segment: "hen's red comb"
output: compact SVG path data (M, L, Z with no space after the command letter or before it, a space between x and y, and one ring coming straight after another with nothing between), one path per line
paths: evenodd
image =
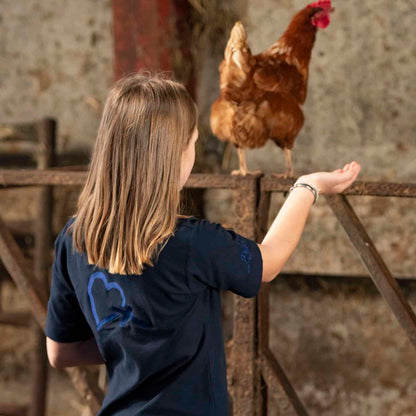
M306 7L318 7L323 9L323 10L328 12L331 8L331 1L329 0L317 0L319 1L310 4Z

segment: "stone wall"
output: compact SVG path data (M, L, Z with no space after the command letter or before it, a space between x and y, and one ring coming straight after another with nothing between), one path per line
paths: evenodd
M328 28L318 33L311 62L308 95L304 108L306 122L293 147L293 161L296 176L319 170L333 170L354 159L362 165L359 180L416 182L416 124L415 85L416 29L414 23L416 5L410 1L346 1L332 2L336 9ZM389 309L367 279L354 281L347 285L323 280L313 288L301 282L276 279L271 285L271 345L312 415L356 415L399 416L415 414L415 351ZM96 108L104 99L113 81L113 54L111 1L79 0L65 3L52 0L0 1L0 24L2 35L0 42L0 121L27 121L46 116L58 118L58 153L76 150L91 151L99 121ZM416 225L414 200L376 197L349 197L350 201L395 276L415 277ZM301 241L282 271L366 275L366 269L322 197L311 210ZM308 2L299 0L235 0L227 3L245 24L253 53L257 53L275 41L285 29L292 15ZM210 106L218 94L218 67L230 28L225 28L223 38L211 42L201 53L198 102L201 112L200 127L205 139L198 153L197 167L218 172L222 144L210 135L208 119ZM0 212L8 219L29 218L33 213L36 189L26 191L26 197L14 190L3 191ZM265 172L280 172L284 170L284 154L270 141L264 148L246 151L248 169L261 169ZM232 195L229 191L216 190L205 193L206 218L230 225L234 222L230 210ZM76 194L61 190L56 193L58 212L69 214L76 201ZM273 220L285 200L280 193L272 196L269 223ZM416 307L414 286L408 285L406 293L412 305ZM237 156L234 149L226 172L237 167Z
M59 153L75 149L84 149L89 152L94 141L99 120L95 105L104 100L108 90L113 82L113 48L111 0L83 0L64 2L53 0L30 0L26 1L2 0L0 4L0 24L2 34L0 44L0 122L30 121L47 116L57 118L59 133L57 148Z

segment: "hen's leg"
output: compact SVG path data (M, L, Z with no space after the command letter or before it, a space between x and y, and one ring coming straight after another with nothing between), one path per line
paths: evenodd
M285 148L286 166L286 175L287 173L288 177L292 177L293 175L293 169L291 157L291 149Z
M293 169L291 157L291 149L285 148L284 149L285 153L286 165L286 169L284 173L276 174L278 173L272 173L271 175L272 177L285 178L293 177Z
M247 168L246 164L245 159L244 149L240 148L237 148L239 161L239 169L237 170L233 170L231 173L231 175L241 175L245 176L247 172Z
M230 175L244 175L242 176L259 174L263 173L259 170L253 171L248 171L245 159L245 155L244 150L243 148L238 148L239 166L241 167L237 170L233 170Z

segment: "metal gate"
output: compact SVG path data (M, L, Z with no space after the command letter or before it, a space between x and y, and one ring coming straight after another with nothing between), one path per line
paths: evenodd
M234 295L233 339L226 347L228 370L227 375L229 390L233 399L233 415L240 416L267 415L267 394L271 394L276 400L279 415L307 415L307 412L279 363L270 350L268 341L269 307L268 283L262 285L258 298L248 299ZM356 182L341 194L325 195L326 200L360 256L374 283L390 307L411 341L416 346L416 316L403 295L399 287L348 201L347 196L353 195L416 198L416 183ZM231 189L234 193L235 231L246 237L260 242L266 233L271 194L275 192L285 193L293 183L293 179L280 179L265 175L243 177L221 174L191 174L185 186L191 188L214 188ZM43 330L46 320L47 293L37 286L32 271L27 267L23 254L0 217L0 257L15 283L27 300L32 314ZM66 170L0 170L0 184L4 186L48 186L83 185L88 172ZM75 387L86 401L94 413L98 412L105 393L98 387L96 378L88 368L67 368L68 372Z

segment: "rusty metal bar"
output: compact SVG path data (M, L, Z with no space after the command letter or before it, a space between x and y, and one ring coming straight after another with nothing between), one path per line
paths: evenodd
M51 185L78 185L80 186L84 184L88 173L80 171L68 171L48 170L40 171L36 169L26 169L18 170L0 169L0 185L7 186L28 186Z
M46 321L47 305L48 297L44 290L40 290L32 278L26 260L0 216L0 258L4 264L10 275L21 292L27 299L30 310L40 326L44 331ZM105 394L98 388L96 380L89 370L81 367L64 369L70 376L76 389L86 401L90 408L94 413L98 412Z
M285 278L292 279L298 278L309 279L331 279L358 280L356 281L371 279L371 275L367 274L354 275L342 274L332 274L312 273L290 272L279 272L279 279ZM416 275L414 276L397 275L392 277L397 281L406 282L410 282L416 279Z
M300 409L301 415L306 412L287 376L286 375L274 355L271 360L267 360L267 365L266 372L275 371L279 371L273 375L264 372L262 366L261 377L261 382L260 386L261 390L260 402L258 406L261 412L260 414L266 416L267 414L267 398L268 386L265 379L267 377L275 382L282 384L284 390L276 385L271 390L273 398L277 399L278 415L289 415L293 414L292 405L296 409ZM271 353L269 349L269 283L264 283L261 288L257 301L257 320L258 342L258 349L257 356L261 358L261 352L266 350L266 356ZM262 241L267 233L268 229L268 223L271 195L271 191L265 191L261 186L260 193L260 198L257 213L257 232L258 240Z
M85 183L88 173L84 171L75 171L52 169L41 171L34 169L10 170L12 169L0 169L0 185L4 186L27 186L50 185L77 185L81 186ZM195 173L191 174L185 186L189 188L222 188L233 189L242 181L251 179L249 177L245 178L224 174L211 174Z
M41 172L35 169L24 169L20 170L4 169L0 169L0 185L4 187L15 186L62 185L76 185L83 186L89 172L77 170L81 167L77 167L72 171L63 167L59 167ZM357 181L341 194L348 195L375 196L392 197L401 197L416 198L416 183L374 182L363 182ZM193 188L212 188L235 189L240 180L249 180L250 176L246 177L239 177L227 174L216 174L192 173L184 187ZM263 191L280 192L286 192L295 181L290 178L285 179L264 175L260 180Z
M409 197L416 198L416 183L403 183L381 182L368 182L356 181L347 189L341 194L346 195L376 196L391 197ZM266 174L261 180L261 189L265 191L280 192L284 192L288 191L291 185L295 182L295 178L276 178Z
M257 328L258 350L257 355L259 354L259 350L264 347L268 347L269 343L269 285L266 283L262 283L259 294L257 298ZM271 192L267 191L262 191L260 188L260 198L257 210L257 240L261 243L268 230L268 220L271 196ZM262 374L261 373L260 382L260 390L258 407L260 416L267 416L268 412L268 396L267 385Z
M24 312L0 312L0 324L3 325L9 325L13 326L26 327L30 326L31 321L31 317L30 313Z
M258 342L257 355L258 357L261 349L269 345L269 283L262 283L257 299L257 336ZM267 416L268 412L268 392L267 383L265 382L263 374L260 374L260 393L258 399L259 401L258 406L260 416Z
M355 181L349 188L342 193L345 195L376 196L387 197L409 197L416 198L416 183L400 183L378 182L369 182Z
M31 275L30 270L27 264L26 259L7 228L2 218L0 216L0 257L4 265L17 286L22 292L28 300L29 307L40 327L45 328L46 316L47 295L45 291L38 288Z
M368 270L376 286L391 308L397 319L406 332L412 343L416 346L416 317L412 309L408 303L401 290L373 243L359 219L345 196L337 194L325 195L329 205L342 225L352 243L360 255L362 261Z
M49 252L52 242L52 220L53 188L50 186L44 186L39 189L37 205L37 216L34 227L35 235L35 246L34 265L35 279L39 287L48 294L49 288L49 281L48 277L49 263ZM35 337L35 348L32 352L32 383L31 387L32 395L28 416L44 416L46 408L46 397L48 377L48 364L46 348L45 337L43 330L33 320L33 329ZM56 121L52 119L43 119L38 124L38 144L37 165L39 170L44 170L54 165L55 159Z
M262 348L259 353L259 360L262 374L268 386L268 390L272 395L275 400L278 407L278 416L290 416L294 415L303 416L309 416L302 404L296 392L293 388L280 365L272 353L268 348ZM289 398L290 402L286 399Z
M49 169L42 171L35 169L23 169L19 170L13 169L0 169L0 185L5 186L28 186L51 185L77 185L81 186L85 183L88 173L87 171L79 170L79 167L75 170L64 169L64 167L56 167L58 168ZM245 179L230 175L222 174L214 174L192 173L185 186L191 188L227 188L232 189L236 187L237 182Z
M269 283L262 283L258 299L258 330L259 348L268 347L269 343ZM257 216L258 220L257 223L257 239L261 242L264 238L268 230L268 217L270 205L271 192L265 191L261 193Z
M271 196L271 191L264 190L260 187L260 194L258 206L257 211L257 240L262 241L267 233L268 229L268 222L270 206Z
M229 384L233 401L233 414L237 416L248 416L259 415L257 407L260 381L260 373L255 361L257 349L256 332L256 298L246 298L234 295L234 307L233 338L231 354L231 367L229 377ZM258 189L258 179L252 176L245 178L234 178L238 185L234 192L234 211L237 218L235 228L237 232L247 238L256 239L256 213Z

